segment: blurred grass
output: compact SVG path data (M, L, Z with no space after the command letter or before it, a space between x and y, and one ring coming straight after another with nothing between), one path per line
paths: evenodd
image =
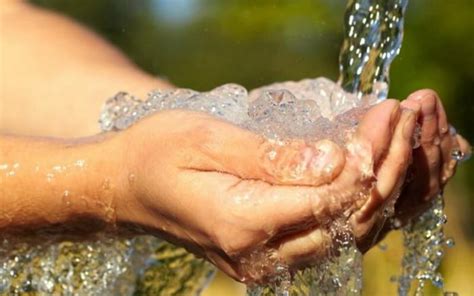
M337 60L342 37L342 19L345 4L344 0L155 0L33 0L38 4L68 15L87 25L119 47L139 65L150 72L169 79L176 85L203 90L228 82L237 82L249 88L276 81L297 80L308 77L326 76L333 79L337 78ZM396 59L392 68L391 96L402 99L412 91L421 88L434 88L441 96L451 121L470 142L474 142L474 42L472 38L474 30L474 0L417 0L410 3L407 15L404 46L400 57ZM448 251L442 267L448 291L457 291L462 295L474 295L474 215L470 212L474 207L474 160L461 166L456 177L446 190L447 209L449 220L446 232L457 240L456 248ZM394 295L396 288L389 281L389 277L398 273L402 253L400 235L395 233L387 237L388 250L384 252L376 247L365 256L365 295ZM219 274L203 295L242 295L243 287Z

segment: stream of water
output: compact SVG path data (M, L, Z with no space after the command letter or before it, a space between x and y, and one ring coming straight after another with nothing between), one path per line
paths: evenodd
M408 0L349 0L345 17L345 36L340 55L340 78L338 84L323 78L276 84L255 90L248 94L246 89L237 85L226 85L205 93L183 89L152 92L146 101L142 101L122 93L109 100L103 110L100 121L103 131L124 130L142 118L161 110L181 108L206 112L262 134L269 138L284 139L290 137L313 139L329 138L343 145L346 140L340 131L355 130L358 116L346 115L349 110L361 110L386 98L388 93L390 64L400 51L403 34L403 22ZM132 239L119 239L101 234L96 240L82 243L47 241L34 245L10 238L0 238L0 295L19 295L26 293L65 295L130 295L134 293L148 295L187 295L198 294L213 275L214 269L211 265L176 247L153 237L145 236ZM283 265L272 285L249 288L249 295L360 295L362 290L362 255L358 250L346 217L342 216L326 225L334 244L330 255L316 266L302 270L291 276ZM443 246L453 244L443 234L444 215L441 194L429 211L404 229L405 254L402 263L402 273L398 278L400 295L407 295L412 287L412 283L416 282L416 293L421 294L425 282L429 280L439 288L443 288L442 277L437 271L443 255Z

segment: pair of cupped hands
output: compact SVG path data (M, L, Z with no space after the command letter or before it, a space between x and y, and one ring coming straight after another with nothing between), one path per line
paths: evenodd
M280 145L261 136L205 114L180 110L164 111L143 120L120 135L127 144L126 163L128 194L123 194L116 202L117 223L137 225L141 229L169 240L210 261L227 274L241 282L262 281L262 274L253 272L248 260L255 253L270 254L273 260L294 269L310 264L324 256L333 243L327 227L334 218L347 217L359 248L365 252L390 228L385 225L384 209L396 200L394 217L403 224L420 214L454 174L457 162L450 157L453 150L462 150L466 155L470 153L469 144L461 137L450 132L446 114L436 92L424 89L411 95L401 103L395 100L387 100L371 108L363 117L349 143L344 148L328 140L322 140L312 143L296 140ZM421 127L420 146L413 150L417 124Z

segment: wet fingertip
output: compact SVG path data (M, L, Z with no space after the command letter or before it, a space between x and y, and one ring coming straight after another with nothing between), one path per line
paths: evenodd
M406 99L408 101L420 101L423 96L426 95L426 91L424 90L419 90L410 94Z

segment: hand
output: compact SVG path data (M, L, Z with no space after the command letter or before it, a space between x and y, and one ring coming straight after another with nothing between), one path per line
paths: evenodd
M240 281L255 281L272 272L273 262L263 262L257 269L246 263L250 257L255 259L256 254L271 254L270 259L295 267L323 256L331 240L324 226L333 219L348 211L354 212L353 223L360 237L370 230L373 217L395 189L398 181L404 177L411 149L410 145L416 118L414 112L401 112L397 101L389 100L369 110L346 151L327 139L311 144L296 140L282 146L228 123L201 113L182 111L165 111L144 120L123 133L122 138L128 148L125 173L125 192L115 204L118 223L132 224L185 247L197 254L205 257L229 275ZM367 193L371 197L360 196L359 192L366 191L377 178L375 189ZM405 160L399 155L407 155Z
M471 154L471 148L468 142L461 136L454 133L449 127L446 113L437 93L431 90L420 90L410 95L406 100L402 102L402 106L408 108L421 110L419 122L421 129L420 147L413 152L414 161L410 169L410 176L400 197L397 202L396 207L397 217L400 221L402 225L408 222L411 218L418 216L430 206L430 202L437 194L441 193L444 187L454 174L456 169L457 161L452 156L452 152L456 150L461 151L465 159L469 158Z
M419 114L418 123L421 127L420 138L420 147L413 150L413 161L408 170L408 174L399 197L396 201L394 217L398 223L394 225L382 217L375 222L376 226L359 245L362 250L366 251L392 229L401 227L428 209L433 198L442 192L443 188L453 176L458 162L452 156L453 151L460 151L466 160L471 156L471 148L468 142L461 136L450 131L446 114L441 101L436 93L431 90L421 90L412 94L400 104L404 108L409 109Z

